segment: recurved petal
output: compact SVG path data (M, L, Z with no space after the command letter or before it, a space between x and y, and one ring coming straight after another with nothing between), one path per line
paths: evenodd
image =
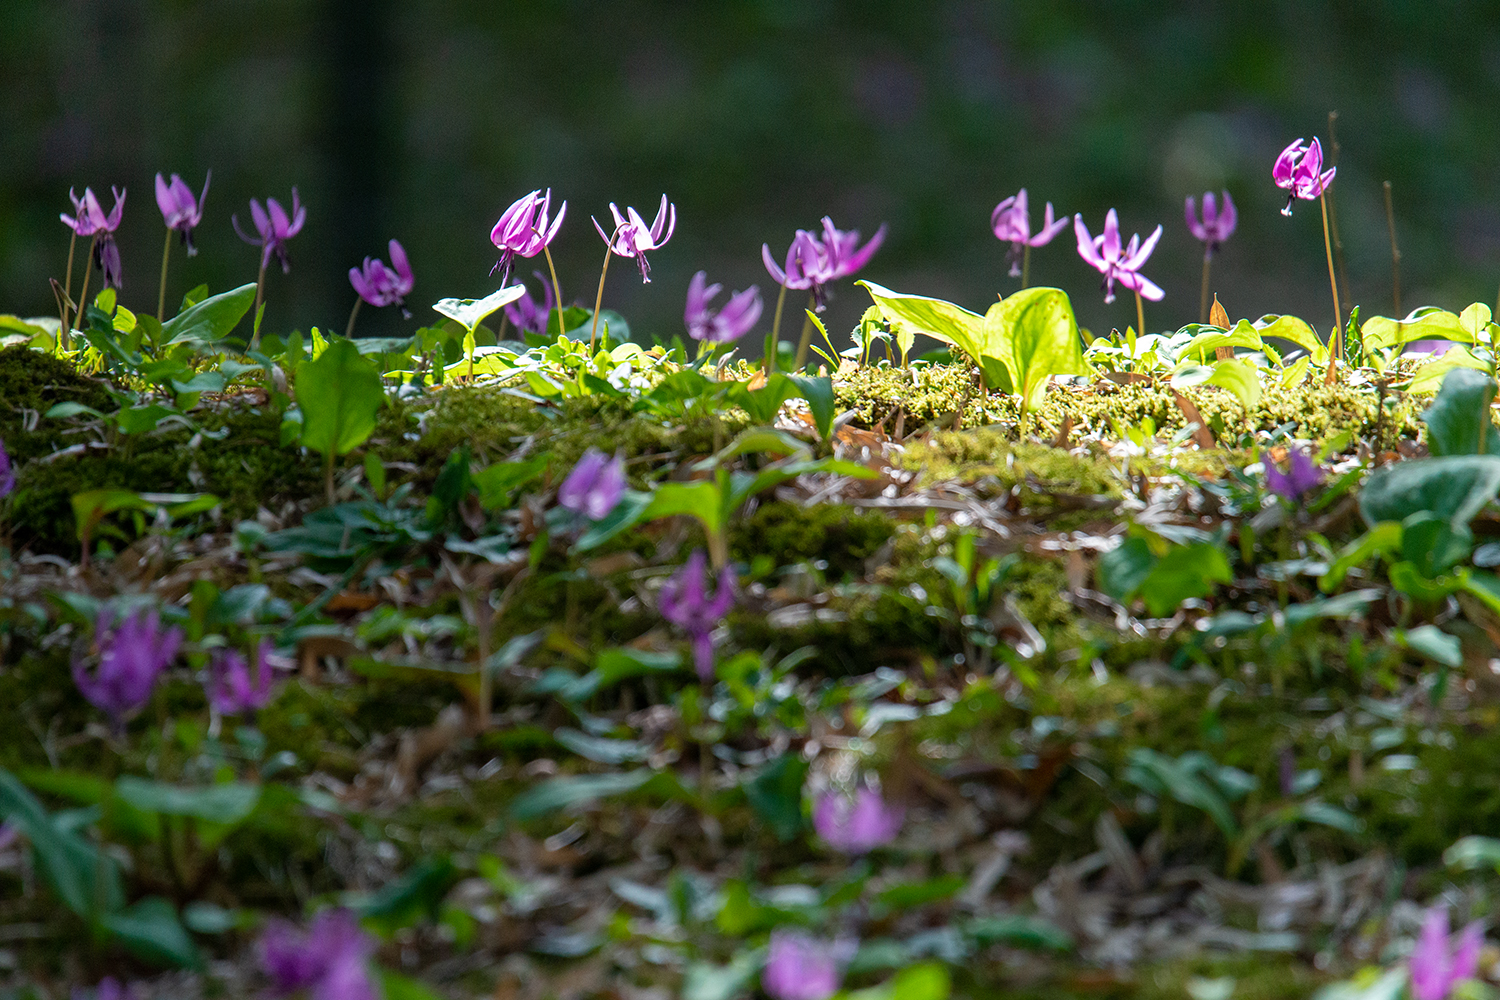
M1123 268L1134 271L1139 269L1152 254L1163 233L1163 227L1159 224L1155 231L1137 248L1135 244L1136 237L1132 238L1131 252L1127 254L1121 265Z
M1293 184L1293 176L1299 157L1304 153L1303 139L1299 137L1287 146L1278 156L1273 166L1273 180L1279 187L1290 188Z
M1101 271L1107 270L1108 265L1101 256L1096 246L1095 239L1091 234L1083 220L1081 214L1075 214L1074 221L1074 228L1077 245L1077 251L1081 258L1092 266Z
M786 284L786 275L782 268L777 265L772 255L768 244L763 244L763 254L762 252L763 263L769 274L778 285Z

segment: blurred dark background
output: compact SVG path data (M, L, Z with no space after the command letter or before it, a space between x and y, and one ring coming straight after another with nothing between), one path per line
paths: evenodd
M1392 181L1403 260L1403 307L1493 302L1500 282L1500 9L1495 4L1410 0L1207 2L904 0L524 0L205 0L0 0L0 312L54 313L48 277L63 277L69 187L129 188L121 234L126 305L154 309L163 232L151 185L156 171L180 173L196 192L214 170L196 259L174 252L169 300L200 281L218 290L255 278L258 251L235 238L230 213L248 227L247 198L302 194L307 226L290 244L293 273L269 275L267 330L344 326L353 297L346 270L400 238L418 275L411 322L391 310L362 310L361 333L398 333L434 319L431 301L492 291L490 228L509 202L539 186L568 201L568 216L554 249L565 298L592 303L604 246L587 220L613 201L651 213L663 191L678 205L677 236L653 256L653 283L643 287L631 262L615 260L604 301L627 315L637 335L681 333L684 289L697 268L732 288L761 285L768 327L776 290L759 261L763 241L781 258L796 228L815 228L822 215L868 234L887 221L891 236L862 275L901 290L950 297L976 310L1017 285L988 226L994 204L1026 185L1036 226L1045 200L1099 230L1107 207L1118 207L1126 233L1166 227L1147 272L1168 294L1146 312L1152 330L1196 320L1201 247L1183 225L1183 196L1227 187L1239 207L1240 228L1215 263L1215 286L1233 317L1295 311L1326 331L1331 313L1316 204L1283 219L1269 167L1282 146L1298 136L1328 138L1327 112L1339 111L1336 201L1352 298L1370 311L1391 312L1390 256L1381 182ZM1106 307L1069 231L1033 255L1032 282L1067 288L1084 324L1101 331L1134 321L1128 297ZM848 281L838 286L828 322L840 345L869 299Z

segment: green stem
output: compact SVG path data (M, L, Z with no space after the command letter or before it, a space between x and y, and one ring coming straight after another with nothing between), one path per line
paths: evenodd
M266 274L266 267L267 261L264 256L258 274L253 315L253 325L252 336L250 345L252 349L258 347L264 289L264 281Z
M1336 379L1336 365L1340 352L1342 329L1342 324L1329 228L1326 190L1320 193L1320 205L1322 209L1323 230L1325 238L1325 250L1335 314L1335 323L1329 341L1329 362L1325 377L1325 385L1333 385Z
M809 350L813 328L811 316L805 314L804 321L799 340L795 363L795 368L799 371L803 370ZM810 293L808 303L807 310L808 314L813 310L816 304L815 294Z
M602 298L608 266L613 252L612 241L606 245L606 254L597 293L591 331L589 352L591 357L594 353L599 321L599 314L602 307Z
M1394 218L1392 191L1392 184L1388 180L1383 182L1384 200L1391 246L1392 257L1394 316L1398 318L1402 317L1400 286L1400 273L1399 269L1400 257L1397 241Z
M1206 324L1208 320L1210 281L1211 251L1206 248L1203 263L1200 297L1200 324Z
M77 234L76 230L71 234L64 289L64 302L62 308L60 328L60 336L64 336L69 328L70 314L72 271L74 264L74 256L77 239Z
M1138 321L1138 336L1144 336L1145 332L1144 328L1143 307L1142 299L1139 290L1134 292L1137 311Z
M160 277L157 319L158 323L162 322L164 318L165 287L168 271L168 266L173 230L169 228L166 233Z
M1031 252L1031 244L1025 243L1023 251L1023 263L1021 281L1021 289L1026 289L1029 285L1029 264Z
M560 293L560 287L549 248L545 244L543 249L548 265L552 280L555 299L559 320L559 335L561 336L565 331L564 327L563 304ZM601 279L601 291L602 289L602 277ZM596 304L596 316L598 309Z
M85 276L78 302L78 309L75 318L75 328L81 330L81 322L86 308L88 287L91 276L92 263L94 252L98 239L96 234L91 241L85 264Z
M353 339L353 333L357 316L363 300L361 296L356 295L355 301L350 313L346 328L345 335L346 339Z
M775 372L777 352L779 348L779 329L787 290L786 285L782 283L779 294L773 320L773 327L763 361L763 369L767 375Z

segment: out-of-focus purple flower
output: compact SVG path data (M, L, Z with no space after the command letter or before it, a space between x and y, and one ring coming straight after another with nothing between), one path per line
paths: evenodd
M101 231L112 233L120 225L126 191L112 186L115 203L111 211L106 215L91 188L87 188L80 199L70 187L69 197L75 208L75 216L71 217L60 213L60 219L73 230L77 236L92 236Z
M1447 906L1434 906L1428 910L1419 939L1409 958L1411 992L1414 1000L1445 1000L1457 984L1475 976L1483 943L1482 927L1478 921L1467 924L1455 945L1449 938L1449 919Z
M0 852L9 848L17 842L20 836L20 829L16 826L8 822L0 823Z
M552 289L546 277L538 270L534 274L543 289L543 299L539 305L528 290L519 300L504 307L506 318L520 330L536 334L545 334L550 320L550 314L555 305Z
M232 215L232 226L243 241L263 248L261 267L265 269L274 254L284 273L289 273L290 266L285 245L287 241L298 233L305 223L306 213L305 207L301 206L296 186L292 187L293 201L290 215L276 199L268 198L264 209L256 199L250 199L251 214L258 236L254 237L248 236L239 226L236 215Z
M274 992L281 996L307 989L314 1000L375 1000L378 994L367 964L375 949L375 942L359 926L355 915L347 909L325 909L315 917L305 932L279 919L271 922L261 936L259 946L261 965L271 980Z
M880 247L887 233L887 227L884 223L863 247L859 247L859 230L842 231L836 228L829 216L822 219L823 235L822 240L805 230L798 230L788 251L785 268L778 266L772 256L768 245L763 244L763 260L768 272L777 283L791 289L811 289L815 302L815 310L821 312L826 306L826 285L860 270Z
M1054 209L1049 201L1045 205L1042 229L1034 235L1030 231L1027 190L1023 187L1017 194L1000 202L992 212L991 226L997 239L1011 244L1008 255L1010 277L1021 277L1021 259L1025 246L1037 247L1047 244L1068 225L1066 218L1054 221Z
M762 977L763 988L773 1000L824 1000L837 992L841 984L845 967L854 954L858 943L851 939L843 938L833 941L818 938L798 930L776 929L770 936L767 958Z
M206 176L202 193L196 198L180 176L173 173L169 184L159 172L155 179L156 198L167 228L180 232L182 241L186 247L188 256L195 256L197 251L192 239L192 232L201 222L203 206L211 177L210 170Z
M139 1000L139 995L136 991L133 984L123 983L111 976L106 976L98 984L92 994L93 1000ZM72 1000L87 1000L91 996L88 992L75 987L71 994Z
M1074 216L1074 224L1078 253L1088 263L1104 275L1102 286L1106 303L1113 302L1115 283L1152 301L1159 301L1165 296L1162 289L1138 272L1152 253L1163 232L1161 225L1142 243L1137 233L1133 235L1128 245L1122 245L1116 211L1112 207L1107 214L1103 234L1097 237L1091 235L1080 214Z
M1262 453L1261 458L1264 468L1268 488L1289 502L1296 503L1307 493L1324 482L1325 472L1302 450L1289 450L1289 470L1283 474L1267 451Z
M843 231L836 228L829 216L822 218L824 237L822 243L828 262L828 282L850 276L862 269L882 244L887 234L887 225L883 223L876 232L862 248L858 246L860 235L858 230Z
M684 317L688 333L692 339L717 344L728 343L739 339L752 329L760 316L763 306L758 286L752 286L744 291L734 293L721 309L716 312L710 309L708 303L723 289L720 284L707 285L706 271L698 271L690 281Z
M664 584L658 598L658 606L663 617L687 632L692 644L695 669L701 679L706 681L712 678L714 670L712 631L725 617L735 601L735 573L726 565L720 575L716 590L712 596L708 594L706 584L706 557L701 549L695 550L683 567Z
M555 237L564 219L567 203L563 201L549 229L550 187L544 194L538 189L515 201L501 216L492 230L491 241L502 253L491 273L502 271L502 285L507 284L514 257L519 256L530 258L541 252Z
M1282 215L1291 216L1294 199L1313 200L1319 198L1334 179L1336 167L1322 172L1323 154L1319 140L1315 137L1310 145L1304 145L1301 137L1288 145L1279 155L1273 166L1273 179L1277 186L1289 190L1287 204L1282 210Z
M819 836L832 847L847 854L863 854L892 841L899 831L904 819L904 810L897 806L888 806L877 790L862 785L856 790L852 799L836 790L825 791L816 803L813 814L814 827Z
M92 676L85 670L84 663L76 658L73 664L73 677L80 691L89 702L112 717L118 730L127 717L145 705L160 674L176 656L184 636L182 630L174 626L163 630L155 608L140 611L110 629L111 613L107 610L101 614L96 631L96 644L101 652L99 663Z
M5 449L3 439L0 439L0 498L4 497L14 489L16 479L10 458Z
M615 508L622 498L625 486L624 459L619 453L611 458L591 446L581 457L559 488L558 501L560 506L583 514L593 521L602 520Z
M206 692L209 701L222 716L248 715L266 706L271 698L272 669L267 659L270 648L270 642L264 638L257 644L252 667L238 650L230 649L215 650L211 657Z
M350 281L360 298L374 306L381 307L394 304L402 307L403 314L409 318L410 314L404 309L404 297L411 292L414 285L414 277L403 247L397 240L391 239L388 244L392 265L388 268L381 259L365 257L362 268L351 268L349 272Z
M1213 192L1203 194L1201 220L1198 215L1193 196L1185 198L1185 218L1189 229L1196 238L1205 243L1205 255L1210 257L1233 232L1237 223L1237 212L1228 191L1222 191L1222 206L1217 205Z
M628 207L623 215L613 202L609 206L615 225L612 235L606 233L594 218L595 228L616 255L636 258L644 282L649 282L649 266L644 253L662 247L675 232L675 205L669 204L667 196L663 194L658 212L651 226L647 227L642 217L633 207Z

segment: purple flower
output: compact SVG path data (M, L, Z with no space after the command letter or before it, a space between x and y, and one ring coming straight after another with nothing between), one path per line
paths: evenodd
M4 447L3 439L0 439L0 498L4 497L14 489L16 478L10 458Z
M139 1000L133 984L123 984L111 976L106 976L98 984L93 994L94 1000ZM71 992L72 1000L85 1000L89 994L76 988Z
M103 272L105 288L121 287L121 264L119 252L112 235L120 224L126 192L122 189L111 187L116 202L107 216L91 188L86 188L83 198L76 197L70 187L69 196L75 207L75 216L60 215L60 219L72 228L76 235L94 237L93 264Z
M1162 226L1158 226L1142 245L1138 234L1133 235L1129 244L1122 246L1116 211L1112 207L1107 214L1104 231L1101 236L1093 237L1084 223L1081 214L1075 215L1074 224L1078 253L1088 263L1104 275L1102 286L1107 304L1114 301L1114 285L1117 280L1125 288L1153 301L1159 301L1165 296L1162 289L1138 272L1152 253L1162 234Z
M1411 990L1414 1000L1445 1000L1452 992L1455 985L1475 976L1483 940L1481 925L1477 920L1465 926L1456 945L1451 945L1449 937L1449 918L1446 906L1434 906L1428 910L1419 939L1410 956L1409 963Z
M518 329L535 334L546 334L551 312L555 304L551 287L546 278L540 271L533 271L534 275L538 280L543 290L543 298L540 305L531 296L529 290L515 302L504 307L506 316Z
M1054 221L1054 211L1051 202L1046 202L1042 229L1033 236L1030 231L1027 190L1023 187L1017 194L1002 201L992 212L991 225L997 239L1011 244L1008 255L1010 277L1019 277L1022 273L1020 263L1024 246L1039 247L1048 243L1068 225L1066 218Z
M284 921L273 920L260 937L259 946L261 965L270 978L276 994L282 996L301 990L308 990L313 1000L376 1000L378 994L369 972L368 962L376 944L359 926L355 915L347 909L325 909L315 917L305 932Z
M107 610L102 613L97 626L95 642L101 652L99 663L92 677L87 673L81 660L73 661L73 677L79 690L89 702L112 717L118 730L126 718L143 707L150 697L158 676L176 656L184 636L180 627L162 628L155 608L142 610L109 629L111 613Z
M380 307L394 304L402 307L403 314L410 318L403 304L404 297L411 292L414 284L414 277L404 250L399 242L393 239L388 244L392 264L389 268L378 258L365 257L362 268L351 268L349 272L350 281L360 298L373 306Z
M1205 243L1205 256L1211 256L1234 231L1237 221L1236 209L1227 191L1222 191L1222 210L1218 207L1213 192L1203 194L1201 222L1198 216L1193 197L1189 195L1185 200L1185 217L1188 228L1196 238Z
M1293 503L1299 502L1304 495L1321 484L1325 477L1324 471L1313 463L1310 457L1300 450L1290 450L1289 455L1289 472L1281 472L1268 452L1262 452L1261 460L1265 468L1267 487L1286 500Z
M1295 199L1312 200L1320 197L1335 177L1336 167L1322 173L1323 154L1319 140L1315 137L1310 145L1304 145L1301 137L1288 145L1277 158L1273 167L1273 179L1277 186L1289 190L1287 203L1281 213L1289 217L1292 213L1292 205Z
M203 191L196 199L190 189L176 173L172 174L170 184L158 173L155 179L156 198L168 229L179 231L189 257L197 254L192 238L192 230L201 223L203 206L211 177L211 170L206 175Z
M559 488L558 499L560 506L583 514L593 521L602 520L616 507L623 495L625 487L624 460L618 452L613 458L607 458L602 452L589 447Z
M826 306L825 286L838 279L854 274L865 265L882 244L888 228L884 223L862 248L858 246L859 230L844 231L836 229L829 216L822 219L823 240L804 230L798 230L788 251L785 268L778 267L767 245L763 245L763 262L771 276L780 285L793 289L811 289L815 300L815 310L821 312Z
M847 854L862 854L892 841L900 830L905 812L898 806L888 806L877 790L861 785L852 798L833 790L825 792L817 801L813 814L814 828L822 839L837 850Z
M712 678L714 670L712 631L723 619L734 602L735 573L727 565L721 573L715 593L710 597L706 589L706 559L703 550L695 550L685 565L665 583L658 598L658 606L663 617L687 632L692 643L696 672L704 682Z
M838 991L842 981L844 967L853 956L857 943L851 939L840 939L832 942L812 936L802 931L777 929L770 936L768 954L762 977L762 986L773 1000L824 1000Z
M561 205L549 229L550 187L544 194L538 189L514 202L501 216L492 230L491 241L501 251L501 255L491 272L502 271L502 286L507 282L515 256L532 257L541 252L555 237L563 221L566 210L566 200Z
M216 649L211 657L208 682L204 687L210 704L223 716L248 715L266 706L271 697L272 669L267 659L270 648L270 642L263 638L256 646L253 669L236 649Z
M232 225L243 241L263 248L261 267L265 269L274 253L284 273L289 273L290 268L285 243L299 232L305 222L306 214L305 207L301 206L296 187L292 187L292 211L290 216L276 199L268 198L264 209L256 199L250 199L251 216L259 237L249 237L239 226L236 215L232 215Z
M768 272L777 283L787 288L801 290L819 288L832 278L822 243L805 230L798 230L788 250L784 269L778 266L772 256L768 244L763 244L763 262Z
M691 280L686 301L684 319L690 338L715 344L728 343L739 339L752 329L760 316L763 306L758 287L754 285L742 292L735 292L718 312L711 311L708 304L723 288L720 284L706 285L706 271L698 271Z
M615 254L636 259L644 282L649 282L649 264L644 256L646 252L661 247L670 239L675 229L675 205L670 205L664 193L657 215L649 229L633 207L628 207L624 216L614 203L610 203L610 210L615 223L613 235L607 235L597 221L593 219L596 229Z

